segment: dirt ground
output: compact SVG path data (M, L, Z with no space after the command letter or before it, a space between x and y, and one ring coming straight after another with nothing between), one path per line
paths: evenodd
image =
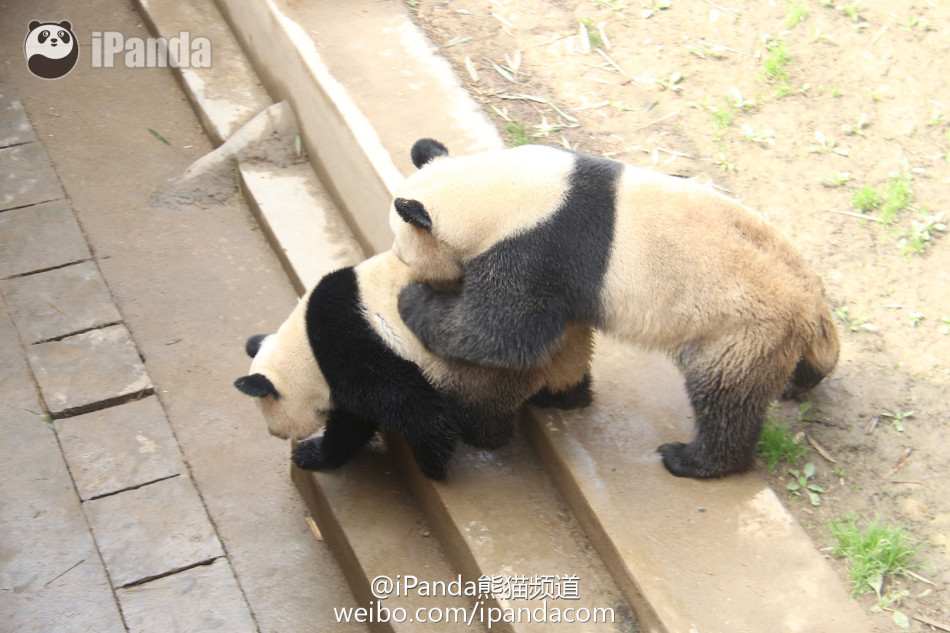
M799 464L815 463L820 506L787 491L788 465L780 465L772 476L760 468L821 549L832 545L828 522L852 513L861 521L876 518L903 527L921 542L915 574L883 585L888 610L873 617L879 630L899 630L893 610L911 617L909 631L950 630L950 432L950 239L939 227L950 219L950 77L938 67L950 52L950 4L936 0L872 2L712 0L420 0L407 2L413 17L452 63L470 91L514 143L525 141L562 145L662 171L708 180L760 211L789 236L824 279L830 301L839 318L842 352L836 372L808 397L812 408L800 416L798 402L782 403L774 412L810 450ZM866 209L873 219L897 211L891 223L860 218L852 196L867 184L896 203ZM872 591L857 598L870 612L879 601ZM834 562L846 579L846 565Z

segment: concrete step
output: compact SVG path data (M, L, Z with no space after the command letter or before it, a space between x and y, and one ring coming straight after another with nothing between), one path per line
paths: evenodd
M871 630L864 614L800 526L756 472L710 481L676 478L666 473L655 452L658 445L691 437L692 414L679 373L666 356L637 350L601 335L596 341L597 351L592 373L596 397L593 405L582 411L530 410L524 429L614 577L637 609L643 631L812 631L861 632Z
M538 456L519 439L508 448L490 453L460 451L447 483L436 484L421 478L404 449L394 452L452 567L468 579L483 575L578 574L582 596L621 606L624 600L633 607L640 631L762 631L767 627L791 631L870 631L868 621L802 530L756 474L710 482L675 479L666 473L653 450L664 441L689 437L691 420L680 377L668 362L601 337L594 369L596 403L591 409L567 414L546 410L530 411L522 428ZM273 95L293 104L316 173L367 253L386 249L391 241L385 217L395 184L411 169L406 158L411 141L421 136L436 136L458 154L501 144L456 82L447 79L445 62L436 58L396 1L355 0L344 5L323 0L285 5L273 0L218 0L219 6ZM328 527L357 596L366 598L365 579L387 564L378 565L340 509L355 494L368 494L386 484L364 480L365 487L345 484L356 474L347 467L337 474L297 477L306 496L315 500L333 484L343 486L335 498L312 502L321 512ZM337 33L360 39L358 55L333 39ZM384 506L368 502L377 522ZM493 600L488 606L513 606L513 601ZM400 525L418 525L407 517Z
M492 587L489 598L485 602L484 619L491 620L493 629L507 624L510 631L546 631L551 625L550 615L542 622L533 614L558 609L572 609L571 614L582 614L571 626L572 631L636 631L630 607L538 458L520 434L506 448L488 452L460 446L451 464L449 478L445 483L430 481L416 468L405 442L391 438L415 494L463 578L481 579ZM531 611L531 618L518 614L522 608ZM507 623L502 620L510 614L516 621Z
M369 623L372 630L399 632L461 630L481 630L477 625L471 628L444 622L446 610L470 613L471 600L458 592L446 589L447 594L426 595L428 583L439 581L446 584L458 578L458 574L443 551L401 475L393 456L381 442L377 443L336 473L314 473L293 467L292 476L319 525L322 536L332 548L359 605L365 609L365 613L353 613L354 620Z
M184 3L167 0L134 0L146 24L155 37L163 37L169 42L187 32L189 41L199 37L208 38L213 45L211 66L207 68L193 67L184 60L174 60L179 66L176 76L195 110L207 135L215 146L219 145L250 119L273 102L258 80L244 53L212 0L193 0ZM170 47L171 55L177 54L176 47Z

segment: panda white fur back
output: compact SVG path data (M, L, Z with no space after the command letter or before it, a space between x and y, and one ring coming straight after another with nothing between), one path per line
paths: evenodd
M427 281L462 281L460 292L445 292L424 284L409 285L400 297L400 312L407 325L437 354L449 358L504 367L525 367L543 361L562 337L567 323L587 323L644 346L667 350L681 366L697 419L697 438L690 444L669 444L659 448L668 469L676 475L711 477L746 468L751 462L766 407L783 390L790 396L812 387L834 367L838 352L837 336L821 282L786 239L745 206L695 182L557 148L526 146L452 158L440 143L424 138L413 147L413 160L420 169L400 186L389 217L395 236L393 251Z
M500 446L510 438L518 409L529 399L543 405L570 407L587 405L591 397L588 370L592 348L592 330L586 325L573 325L549 362L526 370L495 369L454 362L437 357L422 344L398 317L398 292L413 280L412 270L389 252L325 276L300 302L275 334L250 338L246 350L254 357L249 374L234 383L242 392L256 397L272 434L285 438L304 439L325 426L323 436L302 442L294 449L294 462L307 469L321 470L340 466L357 453L381 427L402 434L425 475L441 480L457 439L485 449Z

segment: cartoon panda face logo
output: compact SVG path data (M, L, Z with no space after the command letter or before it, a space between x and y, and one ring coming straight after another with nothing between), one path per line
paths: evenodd
M45 79L56 79L64 76L72 70L76 63L79 53L79 47L69 21L63 21L59 23L32 21L29 25L29 29L24 45L24 51L29 69L35 76Z

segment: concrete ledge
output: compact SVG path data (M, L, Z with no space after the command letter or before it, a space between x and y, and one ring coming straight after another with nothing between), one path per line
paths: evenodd
M280 169L250 164L240 164L239 169L247 201L300 295L317 283L324 275L338 267L355 264L364 259L364 253L309 165L302 164Z
M700 481L669 476L655 451L663 442L687 440L692 434L692 415L679 373L665 356L640 351L599 336L593 372L595 403L583 411L532 410L525 429L605 562L638 612L643 630L679 632L722 630L727 622L729 631L782 631L788 633L827 631L859 633L870 629L866 617L797 522L756 472L720 480Z

